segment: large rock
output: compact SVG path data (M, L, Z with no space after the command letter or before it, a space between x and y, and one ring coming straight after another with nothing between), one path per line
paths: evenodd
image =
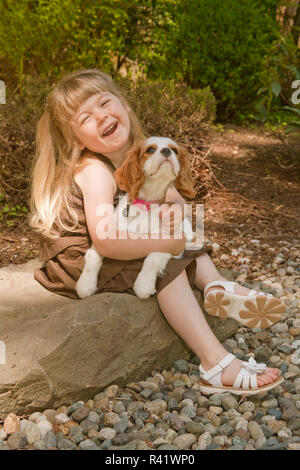
M145 379L153 369L159 370L170 367L174 360L189 357L192 352L171 328L160 311L156 299L141 300L129 294L106 293L95 295L83 300L73 300L50 293L33 280L33 270L38 264L37 259L20 266L12 265L6 268L0 269L0 342L0 419L4 419L11 410L18 414L26 414L44 409L91 398L108 385L114 383L123 386L130 382ZM222 320L207 316L207 320L221 342L236 332L237 324L234 320ZM195 289L195 294L201 304L201 293Z

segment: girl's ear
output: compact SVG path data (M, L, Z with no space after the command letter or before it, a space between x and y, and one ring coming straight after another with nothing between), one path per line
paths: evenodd
M194 189L194 183L191 172L190 167L190 157L187 151L183 146L179 146L179 152L178 152L180 167L180 171L175 181L175 186L178 191L184 196L191 199L195 197L196 193Z
M142 149L140 144L136 144L128 153L125 161L122 166L117 169L114 174L115 178L117 184L120 189L125 191L129 194L131 201L137 198L139 189L143 184L145 180L144 172L141 166L141 155Z
M80 141L77 137L78 136L74 136L75 141L76 141L77 144L80 151L82 151L85 147L86 146L82 143ZM74 133L72 134L74 135Z

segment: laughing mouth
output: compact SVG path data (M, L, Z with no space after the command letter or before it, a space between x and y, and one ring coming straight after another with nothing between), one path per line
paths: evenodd
M118 125L118 123L116 122L114 123L107 128L103 133L103 137L109 136L110 135L114 133Z

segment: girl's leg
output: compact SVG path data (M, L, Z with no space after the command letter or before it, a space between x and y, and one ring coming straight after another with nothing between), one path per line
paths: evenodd
M206 253L200 255L196 260L197 264L195 281L195 285L202 291L209 282L219 280L226 281L226 278L222 277L220 273L217 270L213 262L208 254ZM249 291L246 287L236 284L235 289L235 293L241 295L247 295ZM207 290L207 294L208 292L214 288L211 288ZM219 287L222 288L222 286Z
M160 307L166 319L171 326L193 351L199 358L204 369L207 370L214 366L228 353L218 340L210 328L191 288L185 270L180 275L157 294L157 299ZM222 380L224 385L232 385L241 366L241 360L235 359L224 371L222 375ZM277 379L278 373L278 369L267 368L264 372L258 376L258 387L272 382ZM213 279L209 279L208 282Z

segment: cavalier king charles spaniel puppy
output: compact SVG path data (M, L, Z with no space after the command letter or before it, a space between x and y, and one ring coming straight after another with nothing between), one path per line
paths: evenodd
M161 210L160 204L165 202L167 191L170 186L174 185L181 194L189 198L193 198L195 194L190 169L190 161L186 149L169 138L161 137L150 137L134 146L127 154L126 159L122 166L116 170L114 175L118 187L126 192L127 196L122 197L114 213L117 226L119 231L124 231L154 235L162 232L162 221L158 214ZM168 253L152 252L145 258L142 269L138 275L133 288L136 295L142 299L148 298L156 292L155 288L157 277L163 275L166 266L172 255ZM82 273L76 284L76 290L79 297L84 298L96 292L98 276L102 263L103 258L92 245L85 255L85 265ZM184 232L187 242L194 241L195 237L191 222L185 217L179 227L180 232ZM182 257L182 253L174 258Z

